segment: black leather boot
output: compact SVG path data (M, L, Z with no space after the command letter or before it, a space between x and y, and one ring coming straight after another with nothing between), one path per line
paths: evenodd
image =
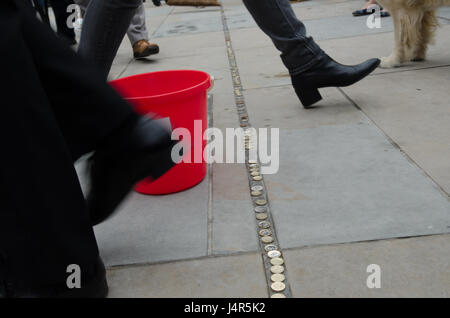
M150 118L140 117L137 121L132 123L131 127L126 127L111 137L107 143L95 152L90 161L90 172L91 188L87 198L87 204L93 226L97 225L110 217L116 208L137 182L147 177L156 180L172 168L175 164L171 157L172 148L177 143L171 140L171 133Z
M380 59L371 59L358 65L350 66L343 65L326 56L320 64L313 68L303 73L291 77L293 86L298 97L305 108L308 108L322 99L322 98L317 88L332 87L344 87L349 86L359 81L374 71L380 64Z

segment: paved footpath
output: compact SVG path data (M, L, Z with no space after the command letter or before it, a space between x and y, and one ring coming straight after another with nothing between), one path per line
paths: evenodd
M390 70L379 70L357 85L343 89L330 88L321 90L325 99L313 110L303 110L289 83L289 77L269 39L259 30L239 0L222 0L223 6L202 8L163 6L157 9L147 2L146 12L153 41L160 45L162 53L148 60L132 60L130 44L125 39L114 64L110 79L146 72L170 69L200 69L214 75L216 80L210 114L213 126L222 129L239 127L242 114L248 113L251 126L280 128L280 171L276 174L263 176L269 204L267 216L275 242L281 249L285 264L286 288L282 293L289 297L450 297L450 108L450 7L439 12L442 26L438 32L436 45L431 47L428 61ZM109 268L108 275L112 297L269 297L275 293L271 290L270 264L260 240L253 199L250 194L248 168L242 164L215 164L210 166L207 178L195 188L168 196L145 196L133 193L115 217L95 229L102 255ZM392 22L390 18L382 19L382 29L368 29L364 18L353 18L350 13L364 4L359 0L313 0L294 4L295 12L304 20L309 32L332 57L345 63L357 63L368 58L388 55L393 45ZM366 284L370 263L381 267L381 288L369 289ZM238 72L242 86L235 86Z

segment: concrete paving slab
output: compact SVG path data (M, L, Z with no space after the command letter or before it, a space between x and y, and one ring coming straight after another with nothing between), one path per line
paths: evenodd
M259 243L257 238L257 234L255 230L255 218L251 201L249 200L224 200L216 199L213 203L212 248L212 255L221 255L234 254L242 252L255 252L259 250Z
M213 209L212 238L212 252L215 254L226 254L249 251L257 251L259 247L255 230L255 219L251 200L249 195L248 182L244 165L240 164L213 164L213 201L212 205Z
M231 10L235 8L240 7L242 8L242 0L224 0L226 1L221 1L221 4L225 11L226 10Z
M450 294L450 257L447 252L450 248L450 235L441 235L418 238L390 240L366 243L348 244L301 249L285 251L286 264L289 270L289 277L293 295L295 297L416 297L441 297L448 298ZM381 269L381 289L368 289L366 282L371 273L367 273L367 267L371 264L378 264Z
M442 7L444 8L440 8L438 12L438 16L446 19L450 19L450 8L448 7Z
M163 37L155 38L154 40L160 47L160 53L157 57L161 59L174 57L203 55L207 54L210 48L223 48L223 54L225 54L225 45L224 34L221 32L211 32L206 35L204 34L188 34L177 37Z
M212 107L213 109L213 126L222 130L222 133L225 134L227 128L235 128L239 127L239 124L234 95L234 90L231 75L230 73L222 79L215 81L214 88L210 92L213 96L214 103Z
M247 49L251 48L270 47L274 47L273 43L269 37L257 27L252 28L240 29L230 30L231 40L232 38L232 44L235 51ZM253 39L250 42L249 39Z
M286 85L290 84L290 78L287 71L280 58L279 53L272 45L268 47L258 48L254 48L243 50L239 50L235 52L236 58L240 71L241 79L244 89L250 89Z
M448 90L450 86L450 67L444 67L372 76L365 81L344 90L368 115L404 151L450 195L450 138L450 117L449 104L450 94Z
M172 14L176 15L177 14L189 13L208 12L220 12L221 10L220 6L172 6L173 10Z
M145 8L145 13L147 18L162 16L167 16L171 14L174 8L170 6L163 5L159 7L154 6L152 3L146 3L144 4Z
M336 126L324 126L310 129L280 130L280 168L278 174L264 176L268 183L269 197L280 198L271 201L275 224L281 246L285 248L324 244L330 244L442 233L450 232L450 203L438 189L435 184L391 144L379 130L366 120L358 123Z
M254 20L252 16L250 14L246 9L241 7L239 10L227 11L225 13L227 21L228 27L230 30L241 29L249 28L253 28L257 27L257 25Z
M249 297L264 298L268 297L264 271L259 253L245 255L211 258L156 265L110 269L107 276L110 288L110 298L119 297L179 298L245 298Z
M161 16L156 16L146 17L146 26L149 33L150 37L152 37L165 20L168 17L163 15Z
M178 14L170 15L160 27L154 35L155 38L161 37L180 36L178 35L212 32L223 30L221 15L219 11L208 11L204 12L187 12Z
M268 88L247 90L245 93L247 106L252 124L256 127L269 127L287 129L298 129L309 128L357 123L365 119L365 116L359 111L335 88L329 88L321 89L323 100L318 103L314 109L304 109L294 91L291 85L287 86L273 87Z
M146 196L134 193L126 201L118 211L111 219L95 228L101 254L107 266L157 262L201 257L207 254L207 224L208 202L208 179L193 188L176 194L160 196Z
M229 93L217 91L217 88L214 88L212 92L214 100L213 112L214 114L214 121L213 126L221 130L225 137L226 128L238 128L239 126L238 117L237 113L234 99L232 91ZM220 81L220 83L224 83L226 81Z
M363 4L358 0L353 1L337 2L333 3L327 2L322 2L308 1L296 4L293 4L294 11L299 19L303 21L333 17L340 16L352 16L352 12L361 8Z

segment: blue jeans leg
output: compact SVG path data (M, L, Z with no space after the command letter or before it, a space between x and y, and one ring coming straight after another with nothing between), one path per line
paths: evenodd
M255 20L258 25L272 40L277 49L282 52L281 57L283 62L288 69L291 75L296 75L306 71L320 63L325 54L312 38L306 35L306 29L303 23L296 17L289 0L243 0L245 5Z
M106 79L118 49L128 28L137 8L142 4L142 0L96 0L89 3L84 19L81 37L78 51L83 57L92 62L98 67Z

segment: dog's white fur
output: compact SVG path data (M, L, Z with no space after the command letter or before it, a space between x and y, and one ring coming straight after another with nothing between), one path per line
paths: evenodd
M438 8L444 6L450 6L450 0L378 0L378 3L390 12L394 22L395 34L395 45L393 53L390 56L382 58L381 67L390 68L398 66L409 61L421 61L425 60L428 47L429 44L433 42L436 29L438 26L438 20L436 14Z

